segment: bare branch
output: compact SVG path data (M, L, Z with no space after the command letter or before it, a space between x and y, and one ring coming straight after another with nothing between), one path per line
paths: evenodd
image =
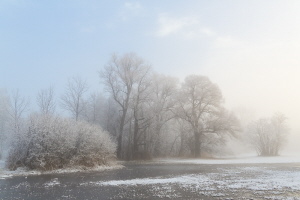
M81 115L84 109L85 102L84 101L84 94L88 91L88 87L86 81L84 81L80 78L78 77L74 77L70 79L69 79L65 93L61 97L61 104L62 108L70 112L73 117L77 121Z
M55 106L54 97L54 92L53 87L49 87L48 89L44 89L40 91L39 92L36 99L38 105L41 113L46 115L50 115L54 114L56 105Z

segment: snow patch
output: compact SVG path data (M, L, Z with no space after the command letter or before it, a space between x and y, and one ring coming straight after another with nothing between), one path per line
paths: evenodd
M194 188L195 190L208 191L230 191L243 189L255 191L268 191L270 190L283 191L287 189L300 192L300 173L297 171L281 171L275 170L265 169L261 167L238 167L238 168L227 170L220 169L220 173L195 174L173 177L160 177L139 179L125 180L121 180L105 181L84 183L80 185L108 186L127 186L150 185L158 185L165 186L171 184L175 184L182 188L189 189ZM222 196L224 194L219 193L218 196ZM240 174L247 174L242 177Z
M164 184L170 184L175 183L186 184L195 182L199 181L199 177L185 176L179 176L181 177L165 178L160 177L156 178L146 178L142 179L122 180L118 180L103 182L89 182L89 185L110 186L114 186L125 185L129 186L144 185ZM207 177L203 177L205 176L201 177L202 181L208 181Z
M43 184L45 187L52 187L58 185L60 185L60 181L59 183L58 178L56 178L52 179L52 180L48 182Z
M0 173L0 179L6 179L12 177L12 175L3 174L1 175Z
M20 183L12 187L14 189L26 188L30 188L30 184L26 181L21 183Z
M100 172L108 170L114 170L123 168L124 166L117 164L113 165L107 166L99 166L92 168L78 168L80 167L74 168L68 168L55 170L49 171L30 171L26 168L19 168L15 171L10 171L6 170L0 171L0 179L4 179L13 177L14 176L25 176L32 175L51 174L63 174L67 173L86 172Z

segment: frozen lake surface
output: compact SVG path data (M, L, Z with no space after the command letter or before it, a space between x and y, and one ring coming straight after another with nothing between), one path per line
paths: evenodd
M233 164L226 164L221 160L185 160L181 163L180 160L166 160L162 161L144 162L139 163L135 162L128 162L122 163L125 167L119 169L97 172L37 175L23 176L3 176L0 180L0 199L29 199L33 200L42 199L300 199L300 162L271 162L267 163L263 162L257 163L242 162Z

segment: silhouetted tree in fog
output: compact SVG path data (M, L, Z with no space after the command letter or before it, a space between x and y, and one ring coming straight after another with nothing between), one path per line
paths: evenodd
M78 121L79 117L80 117L84 110L85 103L84 100L84 94L87 92L88 88L86 81L83 81L81 78L77 77L72 77L74 78L68 80L68 84L65 92L61 97L61 104L62 108L68 111L69 111L76 121Z
M120 111L119 131L117 138L118 143L117 148L117 157L121 158L123 135L124 128L126 120L127 114L132 96L134 85L138 84L143 76L143 73L145 73L145 68L149 68L149 65L142 59L136 55L131 53L132 54L126 54L122 56L113 55L111 59L104 69L100 74L100 78L101 77L105 85L107 90L111 95L116 103L118 104Z
M144 113L145 112L147 111L144 105L149 102L149 97L151 93L151 87L150 89L151 84L150 77L150 66L145 65L144 67L140 69L140 73L139 74L138 73L136 78L137 82L133 86L132 104L133 118L133 158L136 159L142 156L141 153L144 154L146 153L144 148L144 152L142 153L139 147L142 143L142 145L145 147L146 144L146 140L141 142L141 133L144 132L149 125L148 120L149 120Z
M22 128L22 118L25 112L28 111L29 104L29 100L24 97L21 96L18 89L12 93L12 94L10 102L9 114L10 116L11 128L14 134L15 133L19 133L21 128Z
M247 132L248 132L251 144L255 149L260 156L277 156L285 143L287 138L288 128L286 122L287 119L283 114L277 113L272 118L260 119L251 123L248 128Z
M84 112L84 119L90 123L97 124L102 126L104 125L103 120L106 107L107 99L106 99L101 95L98 93L92 93L86 100Z
M150 136L150 143L149 145L153 154L157 156L160 156L167 153L163 146L164 141L162 139L162 131L164 127L166 127L167 123L172 123L171 120L175 118L174 110L176 103L176 96L178 91L179 81L177 78L167 76L159 74L154 74L151 79L152 80L151 89L151 93L149 105L150 106L149 113L152 117L151 118L151 129L152 134ZM170 140L170 137L167 137L168 141Z
M10 135L10 148L11 150L13 146L17 148L14 148L9 152L8 157L16 159L18 159L25 155L24 147L27 145L26 144L19 141L26 141L27 136L23 133L26 128L26 121L24 117L25 114L28 110L29 104L29 100L24 97L21 96L18 90L14 91L16 92L13 92L10 100L9 115L9 129L11 134Z
M39 107L40 108L40 112L45 115L50 115L54 114L55 110L55 105L56 107L54 100L54 92L53 87L50 87L47 89L40 90L37 96L37 98L36 100Z
M210 133L211 134L235 133L234 129L236 125L234 117L228 118L229 117L224 110L222 106L222 95L220 90L217 85L213 84L206 76L191 75L186 77L183 83L178 96L178 106L177 115L181 118L188 122L193 132L194 138L194 142L193 153L195 157L201 157L201 151L203 148L203 143L207 137L211 137Z

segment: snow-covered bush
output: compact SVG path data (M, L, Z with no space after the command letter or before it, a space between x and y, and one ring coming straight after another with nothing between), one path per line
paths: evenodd
M22 166L30 169L47 170L51 170L61 168L78 166L93 167L99 165L104 165L115 158L116 145L112 141L108 133L103 131L99 126L89 124L86 122L77 122L73 120L50 116L40 115L34 115L36 116L31 116L27 130L22 132L15 136L7 159L7 164L8 168L13 170Z

